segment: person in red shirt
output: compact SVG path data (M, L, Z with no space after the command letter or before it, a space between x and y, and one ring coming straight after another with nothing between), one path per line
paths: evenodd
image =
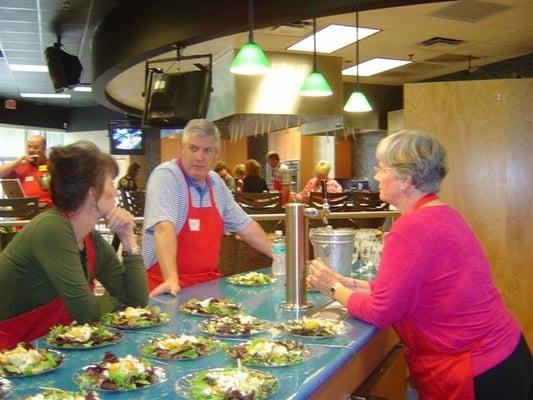
M530 351L518 323L508 310L492 279L490 266L482 248L473 231L458 213L440 200L437 194L447 171L446 153L441 143L433 135L422 132L403 130L388 136L379 142L376 152L378 165L375 169L375 178L379 184L380 199L397 207L401 214L386 237L375 281L366 281L338 275L319 260L312 260L308 284L323 293L329 294L346 307L350 315L381 328L392 326L407 347L406 356L412 378L422 400L487 400L498 399L531 400L533 395L533 365Z
M270 165L272 172L272 190L277 191L282 193L282 204L287 204L290 199L290 190L291 180L290 171L288 166L280 162L280 158L277 152L271 150L266 156L266 162Z
M46 140L44 136L36 135L27 139L27 154L22 156L13 162L7 163L0 167L0 178L15 178L19 180L27 197L38 197L40 203L44 203L48 207L52 205L51 195L49 190L50 178L48 171L48 160L45 153L46 149Z

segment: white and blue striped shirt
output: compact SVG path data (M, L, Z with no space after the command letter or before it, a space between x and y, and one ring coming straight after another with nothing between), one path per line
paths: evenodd
M164 221L172 222L176 229L176 235L180 232L186 220L188 209L187 179L190 179L192 203L196 207L211 207L211 201L206 183L201 189L190 177L184 175L177 165L176 160L170 160L159 165L151 174L147 185L143 232L144 230L142 250L144 263L147 268L152 266L156 261L154 228L157 223ZM251 223L251 219L235 201L232 194L217 173L210 171L208 178L212 184L215 204L223 220L225 232L240 232Z

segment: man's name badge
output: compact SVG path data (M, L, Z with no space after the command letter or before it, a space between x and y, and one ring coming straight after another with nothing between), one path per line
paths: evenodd
M35 180L34 176L30 175L29 175L25 177L25 182L33 182Z
M198 219L188 219L189 227L190 231L200 231L200 220Z

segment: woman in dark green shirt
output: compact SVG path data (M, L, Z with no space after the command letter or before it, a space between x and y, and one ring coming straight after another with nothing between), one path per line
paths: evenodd
M116 163L112 157L99 151L93 143L79 142L63 147L54 148L50 155L51 184L52 200L57 208L43 213L33 219L10 243L0 255L0 348L12 347L18 340L31 340L46 333L50 326L74 320L81 322L96 321L104 313L117 310L120 304L143 307L149 301L145 271L133 231L133 216L125 210L115 207L116 190L113 185L113 177L119 172ZM100 218L106 218L109 229L119 237L125 252L124 263L119 260L114 250L93 228ZM99 297L93 294L91 284L93 277L101 282L108 294Z

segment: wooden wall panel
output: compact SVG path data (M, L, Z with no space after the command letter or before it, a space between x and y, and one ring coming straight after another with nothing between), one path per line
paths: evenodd
M509 81L508 118L507 179L506 185L507 223L506 253L508 266L497 273L496 278L497 283L503 283L501 287L506 289L503 293L507 303L518 317L527 335L529 345L533 345L533 245L533 79Z
M405 85L404 103L406 128L425 130L436 134L447 149L450 171L443 184L441 195L443 200L458 210L473 228L488 256L496 283L509 307L521 323L529 342L533 344L533 329L530 312L532 271L530 266L531 242L533 235L533 225L523 218L527 212L515 203L516 196L520 198L521 205L531 205L533 194L531 186L531 141L531 84L533 80L499 80L416 84ZM524 239L517 242L514 232L523 233ZM516 253L516 257L511 256L510 247Z
M335 178L352 178L352 170L351 166L352 162L351 158L352 156L352 142L350 138L346 137L341 137L336 139L335 144Z
M222 140L221 146L221 150L219 153L218 159L223 160L232 174L234 168L236 164L240 163L244 163L248 158L247 142L247 138L245 137L236 141ZM261 164L261 160L256 160L259 161Z
M161 162L168 161L168 160L177 158L181 145L181 135L176 136L172 136L166 137L161 140Z

